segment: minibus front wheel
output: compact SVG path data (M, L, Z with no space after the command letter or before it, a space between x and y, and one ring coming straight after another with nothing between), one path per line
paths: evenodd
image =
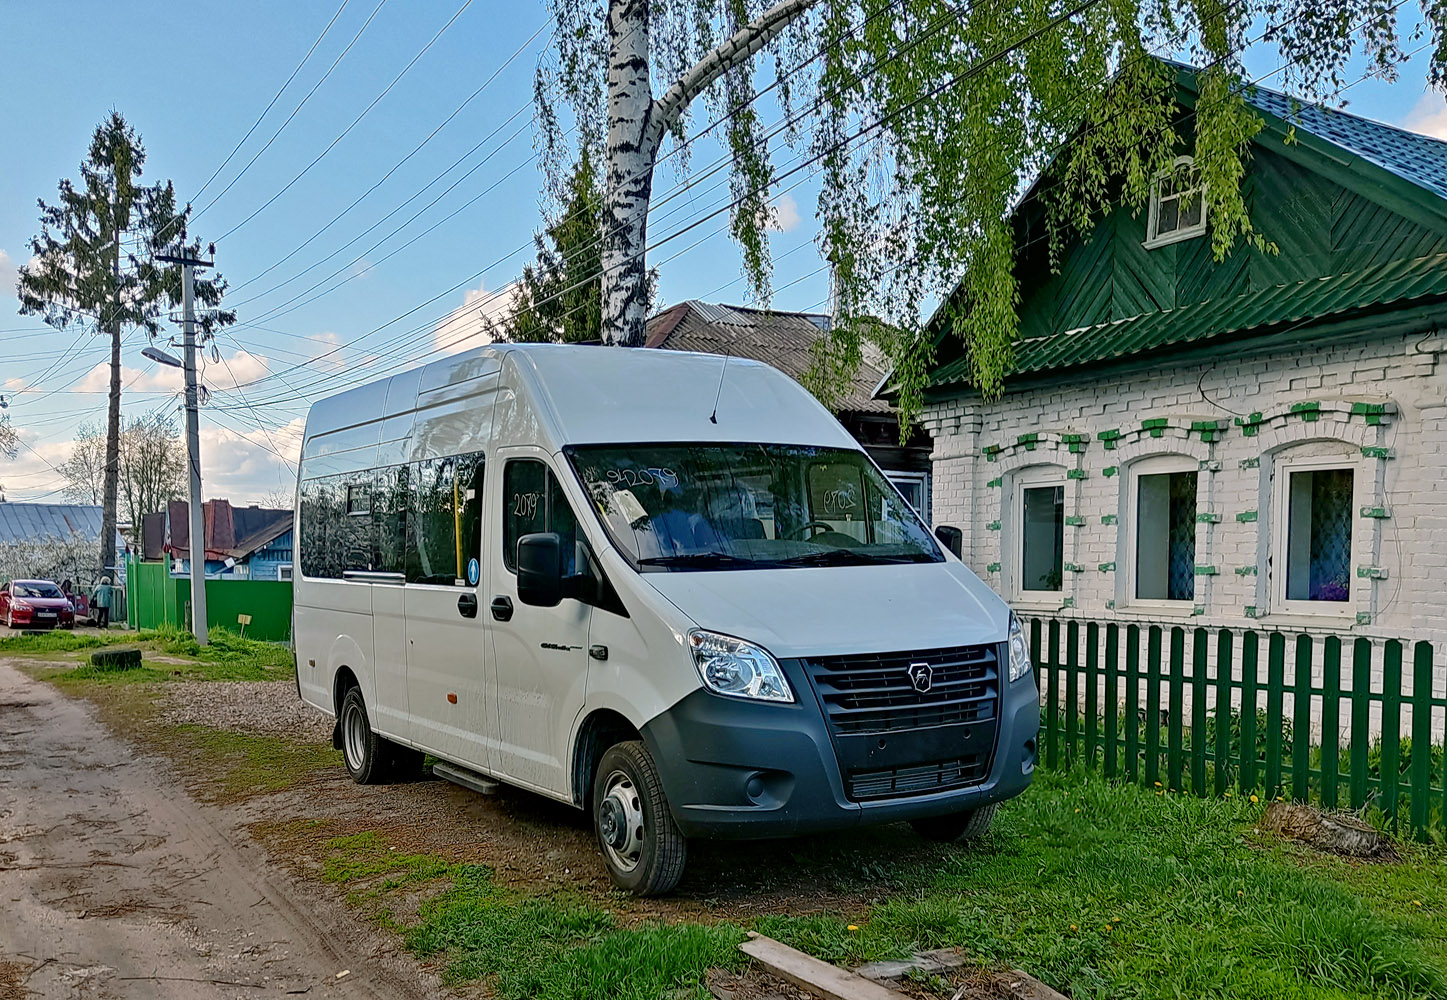
M687 842L673 819L653 760L642 741L618 742L604 753L595 772L592 799L593 826L605 865L615 884L638 896L660 895L673 889L681 878L686 860Z
M911 820L911 824L917 833L927 839L939 842L966 843L982 838L989 832L998 806L994 803L971 810L942 816L922 818Z

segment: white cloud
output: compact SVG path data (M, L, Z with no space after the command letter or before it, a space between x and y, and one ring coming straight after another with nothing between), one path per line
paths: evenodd
M16 293L18 280L18 269L6 251L0 248L0 297L7 296L19 297Z
M208 350L202 369L202 383L212 389L230 389L266 375L270 372L270 362L266 357L243 350L238 350L228 355L222 354L223 363L210 362ZM142 361L143 367L132 367L122 362L121 377L123 387L131 391L182 391L184 387L184 374L181 368ZM78 392L103 393L109 390L109 361L96 363L74 387ZM168 349L168 353L179 354L177 350Z
M770 205L770 211L772 220L769 228L774 231L785 233L791 232L799 226L802 220L797 202L792 195L786 192L773 201Z
M208 419L204 409L200 438L203 491L206 498L225 498L238 507L258 502L269 493L279 489L291 489L295 479L293 468L299 457L305 420L299 416L279 428L264 429L251 423L245 431L238 431ZM294 466L289 468L278 453Z
M465 290L463 304L441 321L433 331L433 348L447 354L455 354L490 342L491 338L486 331L486 320L498 322L505 316L513 301L515 288L510 284L497 292L488 292L483 284L477 288Z
M1411 131L1431 136L1440 139L1447 139L1447 98L1433 90L1423 95L1401 121L1401 127Z

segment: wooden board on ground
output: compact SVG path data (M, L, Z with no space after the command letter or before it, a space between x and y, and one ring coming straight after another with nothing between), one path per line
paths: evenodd
M751 932L748 939L739 945L740 949L769 971L826 1000L901 1000L901 995L875 982L815 958L772 939Z

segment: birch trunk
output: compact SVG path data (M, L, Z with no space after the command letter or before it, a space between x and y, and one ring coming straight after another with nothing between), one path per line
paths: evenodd
M116 213L112 213L112 224L115 229L112 269L112 281L115 291L109 318L111 345L110 372L107 418L107 431L103 499L102 536L100 542L100 576L115 576L116 554L115 541L117 526L118 489L120 460L119 455L121 383L120 248L120 229L115 223Z
M624 346L643 346L648 298L646 259L648 212L657 155L663 137L696 97L727 72L753 56L819 0L782 0L707 54L656 102L652 97L649 63L649 0L610 0L608 11L609 38L607 159L602 256L602 337L605 343Z

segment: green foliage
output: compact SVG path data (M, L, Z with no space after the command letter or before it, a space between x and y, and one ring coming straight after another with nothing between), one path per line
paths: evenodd
M1271 252L1270 234L1256 231L1240 190L1250 143L1262 124L1244 100L1246 48L1283 67L1280 82L1309 99L1333 99L1354 59L1389 80L1402 60L1395 0L1346 0L1325 13L1311 0L1130 0L959 4L936 0L819 0L804 4L782 33L712 82L700 99L709 119L719 119L730 155L730 224L754 301L767 305L771 291L767 198L806 169L821 176L818 249L834 268L837 301L845 319L874 315L902 333L889 342L901 407L907 418L921 406L930 348L921 345L922 317L930 301L946 298L938 326L965 340L975 385L988 396L1001 392L1019 327L1014 238L1007 218L1024 185L1045 173L1035 193L1047 208L1052 248L1094 224L1106 210L1142 210L1153 180L1183 151L1195 156L1217 260L1245 245ZM610 15L624 31L647 31L652 92L661 94L714 48L771 6L762 0L548 0L556 21L554 59L539 66L536 89L549 194L566 202L564 142L570 133L595 162L604 163ZM817 370L836 375L857 351L864 331L846 321L834 333ZM1426 7L1424 27L1438 43L1429 74L1437 86L1447 85L1447 4ZM1201 68L1190 107L1177 105L1176 69L1149 55L1180 52ZM689 177L687 112L670 130L679 175ZM762 122L755 98L767 89L784 109L778 125Z
M601 333L601 278L603 194L591 156L585 148L566 180L566 199L542 233L535 234L536 259L524 267L522 278L514 287L514 298L502 322L490 324L490 331L496 339L518 342L553 342L574 343L599 340Z
M38 316L56 329L92 325L99 331L140 326L153 336L159 331L162 311L181 302L181 267L155 261L155 254L181 244L199 253L200 240L188 240L186 229L191 207L178 208L172 183L147 185L140 183L146 156L140 137L118 112L114 111L95 130L86 160L80 164L80 184L62 178L56 204L40 203L41 232L30 242L34 258L21 269L18 290L21 314ZM197 276L194 289L196 301L204 308L218 305L227 285L223 278ZM205 330L235 322L235 312L207 311L201 322Z

